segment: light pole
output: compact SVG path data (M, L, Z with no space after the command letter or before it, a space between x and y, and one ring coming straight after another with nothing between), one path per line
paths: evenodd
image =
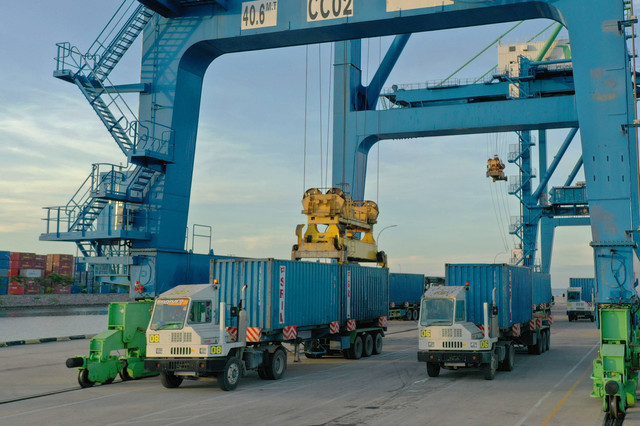
M378 245L379 248L379 240L380 236L384 230L395 227L399 226L397 225L390 225L385 227L381 230L379 232L376 239L376 242Z

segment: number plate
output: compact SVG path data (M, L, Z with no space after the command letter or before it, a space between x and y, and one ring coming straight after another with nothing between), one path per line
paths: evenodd
M159 343L159 334L150 334L149 337L149 343Z
M247 2L242 3L241 24L241 30L275 26L277 25L277 0L259 0L255 1Z
M211 350L210 348L211 354L216 355L222 354L222 347L220 346L211 346Z
M353 4L354 0L306 0L307 4L307 21L310 22L320 21L324 20L344 18L353 16Z
M431 337L431 330L427 329L423 330L421 330L421 336L424 337Z

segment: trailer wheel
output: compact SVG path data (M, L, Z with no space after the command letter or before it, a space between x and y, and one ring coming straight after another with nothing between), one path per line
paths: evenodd
M546 329L545 332L545 351L549 351L550 349L550 329Z
M534 346L534 353L535 355L539 355L543 353L543 349L544 345L542 339L543 341L543 334L541 331L537 336L536 343Z
M126 365L120 370L119 374L122 381L125 381L132 380L132 378L128 372L128 368Z
M164 371L160 373L160 378L162 385L166 388L175 388L179 387L183 380L183 378L176 375L170 372L164 372Z
M348 351L349 353L349 359L354 359L356 360L361 358L362 357L363 349L363 343L362 339L360 335L359 335L357 336L356 336L353 343L349 349Z
M260 367L257 370L257 372L259 376L262 380L269 380L269 378L264 368Z
M407 309L406 313L405 314L404 320L406 321L410 321L412 318L412 312L414 312L410 309Z
M267 364L265 368L265 372L268 378L272 380L277 380L281 378L284 374L286 370L287 364L287 357L286 352L282 346L279 346L269 358Z
M412 313L412 317L413 321L417 321L418 320L419 312L417 310L413 310Z
M485 380L492 380L495 378L496 372L498 365L498 360L496 354L492 351L491 358L491 359L489 363L483 365L484 375Z
M232 356L228 360L224 368L224 371L218 376L218 380L219 386L223 391L230 391L234 390L237 386L240 380L242 373L242 366L238 358Z
M366 333L364 339L363 352L362 356L364 357L368 357L372 355L373 353L374 343L372 335L370 333Z
M505 357L504 361L500 365L500 369L504 371L512 371L514 367L515 361L515 348L513 344L509 344L505 346Z
M93 386L94 382L90 380L89 379L89 371L86 369L80 369L79 372L78 377L78 381L79 385L83 388L88 388Z
M376 355L382 353L383 341L382 333L378 332L376 332L374 338L373 354Z
M427 361L426 366L427 373L429 377L438 377L440 372L440 365L437 363L428 362Z

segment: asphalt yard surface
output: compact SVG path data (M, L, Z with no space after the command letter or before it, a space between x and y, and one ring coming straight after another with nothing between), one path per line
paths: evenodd
M64 367L65 358L88 353L89 340L51 343L0 348L0 425L59 425L82 424L113 425L222 425L226 424L301 425L600 425L603 418L600 401L589 397L591 390L591 364L597 353L599 333L594 323L585 320L569 323L561 305L554 312L550 350L540 355L530 355L523 351L517 352L515 369L511 372L499 371L493 381L484 380L482 371L472 369L442 370L438 378L428 378L425 364L416 361L418 333L415 322L391 321L382 354L358 360L329 357L318 359L301 358L301 362L295 362L291 353L288 358L288 368L283 378L277 381L261 380L255 372L248 372L233 392L222 392L214 379L186 381L177 389L164 389L158 377L122 382L118 378L113 384L81 389L76 382L77 370Z

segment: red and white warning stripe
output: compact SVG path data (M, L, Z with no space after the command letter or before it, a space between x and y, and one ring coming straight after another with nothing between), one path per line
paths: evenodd
M259 327L248 327L247 330L247 342L260 342L261 340L261 328Z
M340 329L340 326L339 321L332 321L330 324L330 332L331 334L335 334L339 333Z
M389 306L391 307L389 308L395 308L395 302L390 302Z
M387 316L380 316L378 322L379 327L387 327L388 323L387 322Z
M283 328L283 336L285 340L292 340L296 338L297 336L297 326L287 326Z
M237 327L226 327L226 331L229 335L229 341L231 342L235 342L237 339L238 332Z
M356 328L356 321L353 319L349 319L347 322L347 331L354 331Z
M517 323L512 326L512 334L517 337L521 335L521 327L519 323Z
M409 307L409 302L404 302L403 306L406 308Z
M482 324L476 324L476 325L480 330L484 332L484 325Z
M536 318L536 324L537 328L541 328L542 326L542 318Z
M549 315L547 318L547 319L549 323L550 326L553 322L553 320L552 316Z
M536 319L533 319L529 321L529 324L530 330L535 330L536 328Z

